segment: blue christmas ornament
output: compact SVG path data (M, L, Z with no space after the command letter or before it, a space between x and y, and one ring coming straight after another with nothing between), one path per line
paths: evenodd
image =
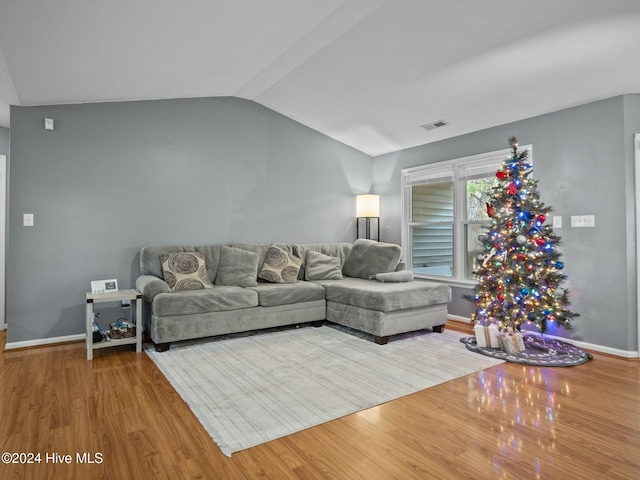
M562 262L556 262L555 267L558 269L563 269L564 265L564 263Z
M520 291L520 293L524 296L528 295L529 294L529 290L526 288L522 288Z

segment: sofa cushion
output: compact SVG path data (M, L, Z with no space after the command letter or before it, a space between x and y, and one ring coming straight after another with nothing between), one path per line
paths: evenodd
M350 277L367 279L371 276L380 273L393 272L396 268L401 258L402 250L399 245L384 243L366 239L357 239L344 263L343 268L343 274Z
M195 251L201 253L205 256L205 260L208 273L212 283L214 283L216 278L220 259L221 244L211 244L209 245L199 246L195 246Z
M341 260L337 257L330 256L319 252L308 250L306 254L305 280L309 281L314 280L335 280L343 278L341 264Z
M300 259L288 253L279 247L272 245L268 250L262 267L258 275L258 278L275 283L296 283L299 271L302 263Z
M315 282L324 287L326 292L326 300L384 312L388 312L428 306L436 304L448 303L451 298L451 288L447 285L434 282L417 281L408 283L386 283L355 278L345 278L341 280L331 280Z
M205 262L205 258L203 254L198 252L177 252L170 254L161 256L162 263L163 277L165 281L169 286L172 292L188 290L196 290L214 287L209 278Z
M219 266L215 282L216 285L231 286L248 287L257 285L257 280L258 264L260 257L258 254L245 250L226 246L222 246L221 249Z
M264 283L260 282L257 287L248 287L253 291L257 292L260 305L265 307L292 304L325 299L325 291L323 287L314 283L306 282L298 282L294 284L284 284Z
M258 292L245 288L230 286L215 286L209 289L186 291L170 293L162 293L155 296L152 303L153 314L160 317L165 316L188 315L234 310L258 306Z

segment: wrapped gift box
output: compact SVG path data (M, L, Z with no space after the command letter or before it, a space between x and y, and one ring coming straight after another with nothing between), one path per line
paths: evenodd
M525 346L523 334L519 332L515 332L513 335L516 344L517 352L521 352L525 350Z
M522 334L519 332L503 332L498 335L499 347L502 350L508 353L516 353L521 352L525 350L524 340Z
M474 332L476 340L476 344L480 347L493 348L500 348L498 338L498 334L499 334L497 325L493 324L486 325L480 324L476 324L474 327Z

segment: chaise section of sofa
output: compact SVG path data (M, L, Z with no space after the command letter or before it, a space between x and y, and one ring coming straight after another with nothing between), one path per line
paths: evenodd
M374 281L357 278L345 278L341 280L330 280L317 282L325 288L327 304L327 320L373 335L377 344L386 344L391 335L424 329L431 329L438 332L442 331L447 319L447 305L451 299L451 289L446 285L430 282L419 281L395 283Z
M450 286L433 282L414 281L411 272L399 272L402 249L397 245L361 239L355 242L344 262L342 268L344 276L342 280L320 280L316 282L324 287L327 304L327 320L373 335L377 344L386 344L391 335L429 328L441 332L447 319L447 305L451 299L451 291ZM392 281L377 281L378 278Z

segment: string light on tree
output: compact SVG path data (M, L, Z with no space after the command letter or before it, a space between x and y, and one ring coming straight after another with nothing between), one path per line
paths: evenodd
M572 328L571 322L578 314L569 310L568 290L561 286L566 279L557 249L560 239L546 222L550 207L546 207L539 199L536 180L530 178L532 167L526 150L518 152L517 139L510 138L512 153L496 174L496 184L493 188L487 210L491 222L487 232L479 236L485 253L478 256L476 273L478 280L474 298L476 308L472 316L473 322L485 324L497 323L502 330L508 327L518 330L524 322L534 323L542 333L546 332L550 323L555 323L567 330Z

